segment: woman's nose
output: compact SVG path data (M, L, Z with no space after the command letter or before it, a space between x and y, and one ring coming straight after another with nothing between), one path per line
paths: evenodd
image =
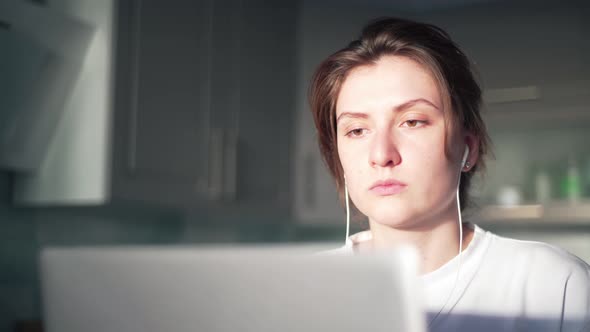
M371 144L369 156L369 161L372 166L388 167L392 167L398 165L401 161L401 157L399 153L398 148L392 135L390 131L383 131L374 136Z

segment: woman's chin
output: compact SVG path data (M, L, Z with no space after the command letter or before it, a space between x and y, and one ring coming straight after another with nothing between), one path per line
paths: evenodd
M416 223L417 218L414 214L409 211L405 209L397 209L390 207L380 208L374 209L371 213L367 214L371 223L376 223L380 225L387 226L394 228L407 228L411 226Z
M436 203L444 200L437 200L438 196L433 197L436 199L426 200L424 198L396 196L374 200L367 200L363 202L361 212L368 217L371 222L390 227L402 229L406 229L419 227L427 225L430 221L437 220L435 216L441 213L440 204ZM451 206L452 200L447 204Z

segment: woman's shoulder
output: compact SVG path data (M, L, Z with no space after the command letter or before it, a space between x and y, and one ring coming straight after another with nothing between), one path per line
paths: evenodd
M486 231L485 237L489 240L488 251L482 263L482 272L493 274L497 280L504 280L514 283L522 283L528 291L530 297L542 301L547 298L552 298L561 294L579 303L574 307L582 307L590 309L590 266L580 258L557 246L538 241L521 240L500 236Z
M545 271L560 269L582 274L586 274L590 276L590 267L585 261L564 249L554 245L539 241L521 240L497 235L490 232L486 232L486 236L490 238L490 256L498 256L498 258L505 258L510 257L510 260L531 268L539 267Z
M531 317L541 315L549 316L556 315L562 318L564 326L571 326L567 331L573 330L578 331L586 324L590 324L590 266L580 258L557 246L542 242L515 239L498 235L485 231L483 236L489 243L486 254L483 259L479 276L489 284L494 284L501 287L495 291L503 291L513 299L520 299L523 303L522 307ZM512 288L506 285L518 285Z

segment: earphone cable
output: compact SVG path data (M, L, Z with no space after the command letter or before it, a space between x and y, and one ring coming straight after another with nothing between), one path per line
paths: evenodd
M349 242L350 222L350 217L349 202L348 191L346 181L346 179L344 179L345 181L345 196L346 216L346 230L345 241L345 245Z
M458 262L458 266L455 281L453 287L449 293L447 299L441 308L433 318L429 321L428 327L431 328L434 322L439 316L445 308L450 300L458 284L462 260L461 262L462 254L463 238L462 219L460 201L459 191L460 185L461 174L459 174L459 178L457 186L456 195L457 210L458 214L459 238L459 245Z

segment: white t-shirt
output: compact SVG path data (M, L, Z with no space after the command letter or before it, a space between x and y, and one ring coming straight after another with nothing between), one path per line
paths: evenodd
M424 300L428 314L429 331L476 331L480 332L521 331L590 331L590 266L577 257L561 249L544 243L511 239L498 236L475 225L469 224L475 230L473 239L462 254L460 275L455 289L457 273L458 257L454 258L438 269L422 276ZM368 230L352 236L347 244L334 252L349 254L353 254L355 244L369 240L372 236Z

